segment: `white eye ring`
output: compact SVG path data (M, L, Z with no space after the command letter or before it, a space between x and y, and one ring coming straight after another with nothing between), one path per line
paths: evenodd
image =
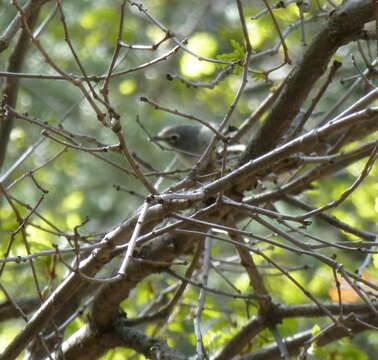
M179 139L179 135L175 133L173 135L172 133L169 137L169 141L174 143L178 141Z

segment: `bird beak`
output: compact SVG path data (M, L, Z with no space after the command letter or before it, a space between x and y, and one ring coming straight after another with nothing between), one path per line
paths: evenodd
M166 139L167 138L157 135L155 136L154 137L153 135L152 140L157 141L165 141Z

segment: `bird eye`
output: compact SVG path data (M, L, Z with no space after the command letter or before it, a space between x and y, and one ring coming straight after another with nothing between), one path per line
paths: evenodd
M175 143L176 142L179 140L179 135L177 134L171 134L169 137L169 142Z

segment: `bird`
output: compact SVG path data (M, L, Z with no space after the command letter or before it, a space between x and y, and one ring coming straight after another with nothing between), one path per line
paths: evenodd
M153 137L153 140L164 143L177 152L179 159L183 165L191 167L195 165L208 146L215 134L216 133L207 126L188 124L174 124L163 128L157 135ZM218 150L211 155L211 160L220 159L222 150ZM211 124L212 127L216 128L216 125ZM240 150L238 150L239 154Z
M195 165L201 155L206 149L214 134L208 127L195 125L183 124L177 124L168 126L162 129L153 139L154 140L162 142L170 147L177 152L179 158L184 165L189 166Z

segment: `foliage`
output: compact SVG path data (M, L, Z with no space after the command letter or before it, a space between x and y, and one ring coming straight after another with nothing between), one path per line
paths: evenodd
M0 359L96 359L280 359L370 359L377 353L378 297L376 238L377 198L377 118L375 79L377 33L363 27L375 18L371 0L349 2L303 1L268 2L151 0L147 1L65 1L33 0L29 2L14 1L3 5L0 20L0 60L3 94L0 109L0 333ZM154 138L166 125L199 123L213 126L219 130L203 159L189 169L183 159ZM233 154L232 145L246 145Z

